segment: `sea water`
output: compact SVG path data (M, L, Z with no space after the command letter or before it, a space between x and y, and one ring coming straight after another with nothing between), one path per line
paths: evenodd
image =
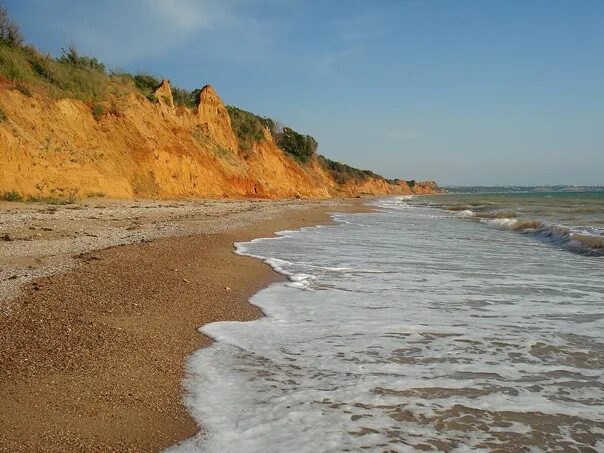
M256 294L250 301L264 311L266 317L250 322L220 322L207 325L201 330L217 342L193 355L188 365L186 406L203 427L198 436L172 448L173 452L242 452L419 451L579 452L604 451L604 258L598 252L597 239L573 244L572 231L597 237L600 225L597 212L589 212L591 224L582 224L568 206L569 225L517 200L493 205L481 198L389 198L376 201L376 213L334 214L335 224L282 232L276 237L237 244L238 253L260 258L290 278L288 283L276 283ZM511 221L480 222L486 220L522 218L521 211L537 223L514 229ZM548 225L560 225L556 238L544 232Z

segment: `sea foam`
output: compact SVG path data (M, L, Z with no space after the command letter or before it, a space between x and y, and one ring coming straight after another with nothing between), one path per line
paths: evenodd
M217 340L212 346L194 353L188 364L185 403L204 429L197 437L171 449L175 451L239 452L294 451L413 451L429 449L433 451L541 451L583 449L604 450L604 291L602 262L549 247L526 236L510 233L502 239L502 231L445 215L437 216L429 208L397 207L408 200L398 198L378 202L378 213L337 215L348 222L298 231L237 245L238 253L259 257L290 278L290 283L276 283L258 293L251 299L267 316L251 322L221 322L204 326L201 331Z

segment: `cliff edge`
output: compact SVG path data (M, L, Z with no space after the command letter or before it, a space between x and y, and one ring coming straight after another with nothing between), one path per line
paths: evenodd
M234 128L231 116L239 121L253 121L256 116L235 108L227 108L214 89L208 85L196 92L196 104L191 108L175 104L171 85L166 79L147 97L134 91L119 95L111 94L101 102L54 97L45 90L26 87L5 79L0 81L0 193L15 193L33 198L105 196L120 198L146 197L151 198L196 197L263 197L267 198L353 196L364 194L430 193L439 190L434 183L409 183L397 180L389 181L378 175L334 162L317 155L314 151L298 156L280 149L301 138L308 140L313 139L286 128L279 134L262 122L260 134L249 136L242 124Z

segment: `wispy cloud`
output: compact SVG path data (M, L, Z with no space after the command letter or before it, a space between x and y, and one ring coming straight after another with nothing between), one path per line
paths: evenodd
M318 62L315 67L317 74L321 75L325 75L331 72L335 69L337 63L352 57L359 54L363 51L363 47L359 46L351 48L338 51L330 52L324 54L317 58Z
M70 6L62 18L61 29L56 31L66 37L64 42L73 41L83 51L94 55L113 66L128 64L140 59L163 56L168 52L196 39L200 40L198 46L203 47L204 41L199 38L205 32L210 32L221 28L234 29L244 26L242 0L131 0L127 1L109 0L97 4L85 2L75 4L59 0L55 3L41 2L50 10L60 8L60 2Z
M173 28L185 32L195 32L204 29L209 29L217 27L235 25L239 23L240 7L244 2L240 0L137 0L146 5L149 13Z
M147 7L149 12L165 22L166 27L172 27L182 31L196 31L200 29L210 27L214 19L210 13L214 10L210 6L208 1L174 0L143 0L142 3Z

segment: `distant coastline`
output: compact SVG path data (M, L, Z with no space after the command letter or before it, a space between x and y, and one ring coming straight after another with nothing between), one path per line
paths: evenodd
M532 186L510 185L494 185L462 186L452 185L454 186L442 186L446 191L452 193L513 193L550 192L554 193L573 192L604 192L604 185L544 185Z

